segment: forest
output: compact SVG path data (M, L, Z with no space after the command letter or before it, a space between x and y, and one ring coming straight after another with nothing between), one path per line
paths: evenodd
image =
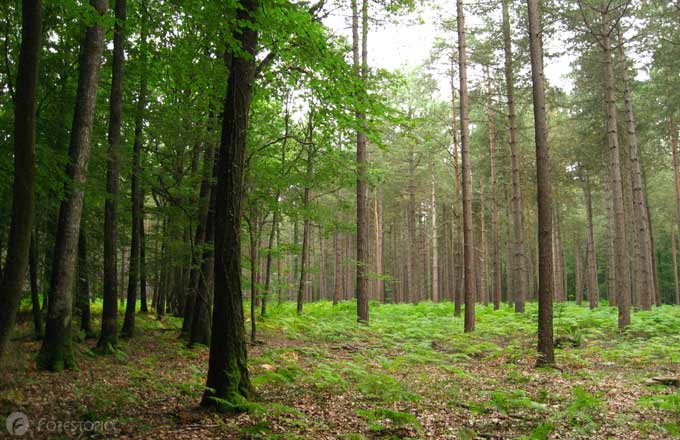
M680 284L678 266L680 215L680 0L4 0L0 2L0 376L0 438L271 439L680 439Z

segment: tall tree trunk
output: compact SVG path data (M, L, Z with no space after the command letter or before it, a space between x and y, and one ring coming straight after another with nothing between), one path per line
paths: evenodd
M454 208L453 212L456 231L455 237L454 268L454 284L452 287L454 291L454 314L457 318L461 313L461 308L464 278L463 271L463 235L461 181L458 158L458 129L457 125L456 108L455 68L454 62L455 58L455 51L451 58L451 69L450 73L451 91L452 123L452 157L454 176Z
M244 164L249 114L255 74L255 55L258 36L254 26L245 25L234 31L234 38L240 45L243 51L236 51L231 59L222 124L222 135L219 154L215 203L215 227L214 300L210 351L207 382L201 405L223 407L227 404L235 404L252 395L254 390L248 374L241 286L241 210L244 191ZM241 0L237 15L237 23L254 23L259 7L258 0Z
M589 178L586 172L583 178L583 189L585 202L587 231L586 256L586 286L589 305L591 309L597 307L599 303L599 289L597 263L594 239L592 207L592 199Z
M342 291L342 253L340 239L340 234L337 228L334 232L334 282L333 305L337 305L341 299Z
M480 212L479 210L480 221L479 225L480 229L480 245L477 251L479 255L478 259L479 263L479 274L480 282L477 290L479 293L477 300L487 306L489 301L488 280L488 244L486 224L486 210L485 187L484 179L480 176L479 188L480 200Z
M14 120L14 175L12 213L6 264L0 283L0 360L4 356L15 324L29 259L29 252L34 215L35 193L35 146L36 106L38 79L38 70L42 31L41 0L22 0L22 36L16 85Z
M42 315L38 291L38 269L37 228L34 228L31 238L29 256L29 268L31 292L32 310L35 336L37 340L42 339L43 335Z
M432 298L435 303L440 301L439 282L439 262L438 247L437 224L437 218L436 197L434 173L434 170L432 175L431 196L431 216L432 238Z
M53 263L45 335L38 359L39 368L55 371L75 367L71 341L72 295L76 257L84 195L83 187L87 177L87 169L92 141L92 131L102 54L104 45L104 29L98 18L97 22L87 28L84 41L81 48L78 85L69 152L69 163L66 170L67 179L64 190L64 197L59 210L59 217ZM108 0L91 0L90 3L99 16L103 16L108 8Z
M131 182L131 216L132 220L131 239L126 309L122 332L125 337L133 337L135 324L135 317L138 283L140 275L141 230L143 226L142 209L143 202L140 185L141 177L141 162L142 136L147 90L146 66L147 62L146 47L147 32L146 27L146 4L143 0L141 4L142 12L141 35L141 49L140 60L142 68L135 120L133 155L133 166Z
M515 283L514 274L514 269L516 266L513 262L513 254L515 242L513 241L511 229L512 221L510 215L510 211L511 199L508 190L506 186L505 195L505 211L506 261L506 299L509 304L514 304L514 294L516 291L514 287Z
M475 316L474 309L476 296L475 281L473 222L471 176L471 165L469 147L467 67L464 14L463 0L457 0L457 25L460 85L460 108L462 176L463 219L464 263L464 291L465 303L464 332L472 332L475 328Z
M361 127L357 132L357 183L356 187L357 195L357 250L356 275L357 317L360 322L368 322L369 318L368 311L368 267L369 247L368 232L369 228L368 213L368 187L366 147L367 140L365 132L366 116L363 112L357 110L356 117ZM354 69L365 85L368 75L367 52L368 18L368 0L362 0L361 64L359 68L359 56L358 11L357 0L352 0L353 26Z
M117 345L117 309L116 300L122 283L118 284L116 253L118 248L117 243L117 209L120 174L120 154L124 57L126 9L126 0L115 0L115 15L112 75L108 136L109 145L107 160L107 175L104 228L104 284L103 303L100 338L97 345L99 349L105 352Z
M145 233L144 212L142 208L140 215L139 224L140 222L139 229L140 255L139 259L140 291L140 313L148 313L147 296L147 280L145 240ZM143 206L144 194L142 188L140 188L140 198Z
M413 144L411 142L409 150L408 175L409 175L408 192L407 221L408 252L406 252L407 256L407 286L404 300L408 302L416 298L416 290L415 273L416 271L414 257L414 249L416 242L416 212L415 189L415 153Z
M502 294L502 273L501 275L502 267L500 247L500 238L499 219L497 189L496 162L495 158L496 152L494 112L492 105L492 96L491 81L489 77L489 87L487 101L487 111L489 135L489 153L490 167L491 189L492 225L492 241L491 245L492 271L492 298L495 310L499 310Z
M607 265L607 298L610 306L616 306L617 302L617 298L616 287L618 283L617 279L619 275L617 269L614 239L614 218L612 206L611 183L611 177L609 172L605 172L603 190L604 188L605 207L607 222L608 254Z
M215 196L216 190L213 183L210 189L209 209L207 215L205 231L205 237L202 255L201 268L198 278L198 282L194 307L193 311L189 341L190 348L196 344L209 345L211 337L210 318L210 311L212 299L212 289L214 285L214 249L215 227L214 223L215 219ZM213 175L216 174L216 164L213 162Z
M538 229L539 261L539 281L538 300L539 304L538 329L538 351L537 366L550 365L554 364L552 295L550 291L553 279L551 231L552 198L551 191L548 133L546 118L543 65L543 51L541 37L541 17L538 0L527 0L529 25L532 80L536 152L537 183Z
M640 299L640 305L643 310L649 310L654 299L654 280L650 270L653 257L649 240L649 220L647 212L643 187L641 165L639 158L639 152L635 119L625 54L623 50L622 42L619 42L619 49L623 63L622 74L624 89L624 96L628 135L630 160L632 168L633 211L635 222L635 233L638 238L637 268L638 276L637 293Z
M259 265L259 237L260 233L259 228L259 218L256 209L252 209L248 223L249 227L249 241L250 273L251 292L250 293L250 320L251 326L250 337L251 343L256 343L256 320L255 313L257 297L259 296L258 287Z
M583 272L581 256L581 249L579 237L575 233L574 240L574 266L575 288L575 302L580 305L583 299Z
M261 302L261 316L266 316L267 312L267 304L270 297L271 299L271 273L273 254L273 246L276 230L278 226L279 209L278 205L279 201L279 194L277 191L276 198L276 207L275 205L272 221L272 225L268 241L267 254L265 272L265 283L264 290Z
M527 262L525 253L523 232L521 188L519 169L519 150L516 139L517 123L514 95L514 81L512 44L510 31L509 0L503 0L502 5L505 65L506 90L509 124L509 142L511 153L512 175L512 208L514 240L514 257L511 263L512 265L510 269L516 278L513 294L516 312L524 312L524 305L527 292Z
M77 307L80 313L80 330L84 332L87 338L94 338L94 333L91 324L90 295L89 272L87 246L87 235L82 223L79 234L78 251L78 270L77 293Z
M610 156L610 162L613 206L614 216L614 239L617 268L629 268L629 263L626 242L626 224L623 199L623 193L620 160L619 143L616 110L616 104L611 42L609 31L609 15L605 12L602 16L603 33L601 40L601 44L603 51L603 80L606 93L607 113L607 133ZM628 276L619 276L617 288L618 324L621 330L630 324L630 307L631 297L630 280Z
M671 140L671 147L673 162L675 193L676 221L679 232L680 230L680 152L678 152L678 128L675 123L672 111L670 111L669 120L669 128Z
M674 275L674 280L675 304L680 306L680 285L678 277L678 267L677 248L675 227L672 225L671 231L672 245L671 243L672 251L672 255Z
M297 313L301 314L303 309L304 295L306 290L307 278L307 267L309 259L309 244L311 236L311 220L308 215L311 196L311 192L310 183L313 176L313 158L312 145L307 146L306 170L307 182L304 189L303 202L304 221L303 222L303 238L300 273L300 278L297 296ZM307 140L311 145L313 130L313 117L310 111L308 127Z
M377 299L385 303L385 283L383 278L384 268L383 239L383 214L382 203L380 199L379 191L376 187L374 201L375 234L376 270L377 277L376 281Z

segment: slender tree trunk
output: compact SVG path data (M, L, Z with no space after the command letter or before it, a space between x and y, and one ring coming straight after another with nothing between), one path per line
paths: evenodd
M672 257L673 261L675 297L674 297L676 305L680 305L680 285L678 277L678 267L677 248L675 227L674 226L671 228L672 248Z
M139 260L140 290L140 313L148 313L147 298L147 274L146 267L145 232L144 213L142 208L142 212L140 214L139 224L140 255ZM140 199L143 206L144 194L140 187Z
M471 165L469 148L468 111L467 64L463 0L457 0L457 21L458 43L460 87L460 116L461 134L462 178L464 253L464 280L465 286L464 290L465 304L464 332L472 332L475 328L475 316L474 309L476 296L475 283L473 222L471 176Z
M408 195L407 220L408 249L407 256L407 285L405 301L408 302L416 298L415 265L413 248L416 243L416 222L415 179L415 151L412 143L409 150L408 174L409 172Z
M640 305L643 310L649 310L654 299L654 280L650 271L651 261L654 257L651 250L651 245L649 241L649 220L646 207L643 187L641 165L639 158L639 151L637 139L637 133L627 66L625 65L626 59L621 41L619 44L619 49L623 63L622 75L624 86L624 96L627 124L630 160L632 167L632 182L635 226L639 249L637 254L638 280L637 293L640 299Z
M628 255L626 247L626 220L624 208L618 133L616 110L616 101L614 85L614 76L612 62L612 52L610 36L608 32L609 26L609 17L605 12L602 16L603 24L603 32L601 43L603 50L603 75L607 106L607 125L608 143L610 154L610 163L612 183L612 193L614 217L614 239L617 268L625 268L629 267ZM630 281L628 276L619 276L617 288L618 324L621 330L630 324L630 308L631 296Z
M480 201L480 212L479 210L480 221L479 225L480 229L479 238L480 236L480 245L477 251L479 254L479 272L478 270L480 281L479 286L477 290L479 293L477 300L487 306L489 301L488 278L488 244L486 222L486 209L485 186L484 179L480 177L479 187Z
M489 134L489 153L490 167L491 189L492 221L492 242L491 246L492 270L492 298L495 310L499 310L502 294L502 267L500 247L500 238L499 219L497 189L496 162L495 158L496 152L494 112L492 105L492 96L491 81L489 78L489 85L487 107L488 124Z
M248 120L255 74L255 55L258 36L254 26L244 26L234 32L234 39L240 44L245 55L238 51L232 57L229 70L227 89L223 115L221 144L218 158L215 212L215 230L214 299L210 353L206 386L201 405L224 407L225 403L233 405L252 395L254 391L248 373L241 288L241 209L244 192L244 167ZM239 23L254 23L259 7L258 0L241 0L241 8L236 12ZM232 411L238 407L231 406Z
M356 187L357 195L357 251L356 274L357 317L360 322L369 322L368 307L368 285L369 279L367 274L368 270L369 245L368 234L369 227L368 214L368 187L366 147L367 140L364 130L366 115L360 111L356 111L356 116L361 127L357 132L357 183ZM353 30L354 62L355 70L365 85L368 75L367 52L368 18L368 0L362 0L361 67L359 67L358 14L357 0L352 0L353 16Z
M505 207L506 255L506 297L509 304L514 304L514 292L516 292L514 285L514 269L516 266L513 261L513 252L515 243L512 238L511 226L512 222L510 215L510 211L511 199L509 193L506 187L505 194Z
M589 305L591 309L597 307L599 303L599 289L597 263L594 239L592 207L592 200L590 184L588 175L586 173L583 179L583 189L585 202L587 230L586 257L586 286Z
M212 290L214 283L214 253L213 249L215 233L214 220L215 222L215 195L216 191L213 183L210 189L209 209L207 214L204 245L202 254L201 269L199 274L189 340L190 348L196 344L209 345L211 337L210 318L210 311L212 299ZM213 165L213 175L217 171Z
M6 265L0 273L0 360L5 355L15 323L29 259L29 252L34 215L35 195L35 186L36 104L38 89L39 59L42 31L42 8L40 0L22 0L22 19L21 44L15 95L14 126L14 176L12 210Z
M583 299L583 272L581 256L581 249L579 237L575 233L574 240L574 265L575 287L575 298L576 303L580 305Z
M276 198L276 206L274 210L272 221L272 225L268 241L265 275L265 285L261 303L261 316L266 316L267 312L267 304L270 297L271 299L271 273L273 253L273 246L276 230L278 226L279 209L278 204L279 194L277 191Z
M514 95L514 81L512 44L510 31L509 0L503 0L502 4L503 10L503 26L504 44L506 89L509 124L509 142L511 153L512 175L512 208L514 240L514 256L511 269L516 278L513 294L516 312L524 312L524 305L527 292L527 280L528 276L523 233L521 187L519 169L519 150L516 139L517 123Z
M381 202L378 189L375 190L374 205L375 235L376 265L376 272L377 276L376 283L377 295L379 296L375 299L385 302L385 283L382 277L384 272L383 235L383 227L382 202Z
M90 295L89 272L87 245L87 235L82 223L79 234L78 253L78 270L77 293L77 307L80 312L80 330L84 332L87 338L94 338L94 333L91 324Z
M618 283L617 279L619 275L616 266L617 266L615 253L614 234L614 218L612 206L611 183L611 177L609 172L605 172L604 185L603 184L604 192L605 204L607 223L608 252L607 277L607 298L610 306L616 306L617 304L616 287Z
M451 72L450 76L451 86L452 130L453 143L452 148L452 158L454 173L454 222L456 230L455 238L454 267L455 272L453 290L454 288L454 316L460 316L463 290L464 277L463 272L463 235L461 181L458 158L458 132L456 112L456 93L454 73L455 73L455 67L454 63L455 55L451 55Z
M437 224L436 193L435 188L434 171L432 175L431 198L431 216L432 238L432 298L434 302L440 302L439 285L439 262L438 247Z
M340 232L336 229L334 233L334 284L333 305L337 305L341 299L342 295L342 255L340 239Z
M120 154L124 57L126 9L126 0L115 0L115 15L116 19L114 28L113 69L110 99L109 128L108 133L109 146L107 160L107 175L104 228L104 289L100 339L97 344L100 350L106 351L117 345L117 307L116 302L119 289L122 284L118 284L116 253L117 249L117 209L120 173Z
M43 335L42 315L38 291L38 271L37 228L35 228L31 236L29 256L29 268L31 292L32 310L35 336L37 340L42 339Z
M250 337L251 343L256 343L256 319L255 315L256 303L258 295L259 257L258 253L259 247L259 220L258 215L255 209L252 209L250 218L248 224L249 224L250 276L251 289L250 298L250 320L251 326Z
M673 162L674 175L675 195L676 217L676 223L680 232L680 154L678 151L678 128L675 123L672 112L671 110L669 117L669 128L671 140L671 147Z
M546 117L543 64L543 51L541 37L541 17L538 0L527 0L528 12L532 74L532 83L535 130L537 178L538 232L539 256L539 284L538 299L539 305L538 328L538 351L537 366L550 365L554 364L552 296L550 290L553 282L551 228L552 201L550 175L549 147L547 142L548 132Z
M51 281L45 335L38 359L39 368L55 371L75 367L71 341L72 295L76 257L84 195L83 187L87 177L87 166L89 159L92 140L92 131L102 54L104 45L104 30L101 23L97 22L87 28L84 42L81 49L78 86L69 152L70 161L66 171L65 195L60 207ZM104 0L91 0L90 3L99 16L103 16L108 8L108 2Z

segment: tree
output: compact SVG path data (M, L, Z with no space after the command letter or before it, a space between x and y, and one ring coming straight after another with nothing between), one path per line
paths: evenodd
M469 146L467 68L467 61L465 39L464 7L462 0L457 0L457 17L458 51L460 86L460 122L462 169L463 229L464 253L464 292L465 304L464 327L465 332L473 332L475 327L475 318L474 307L476 299L475 257L474 252L473 222L471 176L471 166Z
M108 137L109 145L107 167L107 197L105 203L104 278L104 296L100 338L98 342L99 349L105 352L109 351L117 345L117 308L116 299L119 287L117 277L117 209L120 180L120 153L122 110L123 76L125 45L126 0L115 0L114 8L116 21L114 26L113 69L111 86ZM127 323L124 327L124 333L128 332L129 320L125 319Z
M215 275L213 319L207 382L201 403L205 406L215 406L236 409L242 400L251 396L253 392L248 373L241 288L241 213L244 185L244 165L249 112L252 96L255 73L255 58L258 36L255 26L259 5L258 0L241 0L237 15L239 26L234 32L234 39L241 47L231 57L222 122L222 134L218 157L215 214Z
M22 36L15 96L14 127L14 176L11 224L8 243L6 264L0 283L0 360L6 351L14 325L27 270L34 214L35 194L35 178L36 174L35 157L36 98L38 89L38 70L42 31L42 8L40 0L22 0Z
M538 221L539 273L539 284L538 297L539 305L538 328L538 351L537 366L554 365L552 295L551 289L553 284L552 249L552 209L548 137L548 131L546 119L543 61L543 51L541 37L541 17L538 0L527 0L529 27L529 36L531 63L536 152Z
M92 131L100 69L104 43L104 30L100 17L104 15L108 8L108 0L91 0L90 4L99 16L96 22L87 27L81 50L79 69L78 87L69 150L69 163L66 170L67 179L64 190L64 196L59 209L59 217L50 286L45 335L38 359L39 368L55 371L75 367L75 362L71 343L72 293L76 258L84 195L83 185L87 177L87 169L92 141Z

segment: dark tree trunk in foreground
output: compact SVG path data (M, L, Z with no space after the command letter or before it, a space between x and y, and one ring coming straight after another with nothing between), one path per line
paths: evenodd
M503 33L504 37L505 73L509 128L509 143L511 154L512 178L512 209L513 231L513 259L507 262L509 272L513 274L515 282L510 291L513 297L516 312L524 312L524 304L528 289L528 280L527 260L524 247L521 192L519 166L519 148L516 141L517 123L514 96L514 82L513 61L509 7L509 0L503 0L502 6L503 10Z
M80 330L84 332L87 338L91 338L95 336L91 325L90 295L89 272L87 246L87 235L81 223L78 246L78 278L76 287L77 291L77 297L76 304L80 314Z
M124 54L126 6L126 0L115 0L115 17L112 74L108 136L109 144L107 163L107 175L104 229L104 288L100 338L97 345L100 350L106 352L117 345L117 306L116 301L120 286L118 282L117 265L117 209L120 174L120 153Z
M232 58L229 73L222 125L222 134L217 171L215 223L215 277L213 319L208 374L202 405L219 407L226 410L239 410L238 404L254 392L248 375L241 282L241 213L244 188L244 163L249 113L255 73L255 54L257 43L257 32L250 26L244 26L234 32L235 41L239 42L247 57L237 52ZM257 0L243 0L237 14L238 22L254 24L255 13L259 7Z
M553 284L552 251L551 233L552 223L552 209L549 154L549 149L547 139L548 131L546 119L543 65L543 53L541 37L541 19L538 0L528 0L528 10L532 75L532 83L535 130L537 178L538 232L539 262L539 280L538 299L539 305L538 328L538 351L537 366L554 365L552 295L551 288Z
M86 178L92 140L92 131L102 54L104 45L104 28L98 21L87 28L85 38L81 48L78 85L69 152L69 163L66 170L67 179L64 190L64 197L59 210L59 216L50 287L45 335L38 359L39 368L55 371L73 367L75 363L71 342L72 296L76 258L84 195L83 188ZM103 16L108 8L108 0L91 0L90 3L99 15Z
M474 309L476 297L475 280L473 222L471 176L471 165L469 147L468 110L467 64L463 0L457 0L457 21L458 43L460 87L460 104L462 176L463 219L464 263L464 300L465 304L464 327L464 332L472 332L475 328L475 316Z
M277 191L276 200L277 205L274 209L272 224L268 240L267 253L265 272L265 284L261 302L261 316L266 316L267 310L267 304L271 296L271 277L273 245L274 244L275 234L278 223L279 209L278 205L279 201L279 194Z
M147 278L146 271L145 238L144 212L143 207L140 213L139 226L139 236L140 244L139 265L140 289L140 313L148 313L147 296ZM144 201L144 194L142 189L140 187L140 200Z
M36 103L38 76L38 66L42 31L41 0L23 0L22 5L22 36L15 96L14 135L14 177L12 214L6 262L0 285L0 360L6 351L12 331L14 327L29 260L29 252L34 214L35 186L35 149Z
M364 130L366 122L366 115L362 112L357 112L356 116L362 126L357 132L357 252L356 275L357 317L359 321L365 323L369 322L368 299L368 288L369 280L368 276L369 254L369 217L368 194L367 156L366 151L367 138ZM359 71L357 51L358 47L357 31L353 32L354 37L355 71L360 72L362 81L365 85L368 75L367 52L368 14L368 0L362 0L362 7L361 67ZM356 0L353 0L353 9L356 17L357 11ZM356 29L358 19L352 23Z

